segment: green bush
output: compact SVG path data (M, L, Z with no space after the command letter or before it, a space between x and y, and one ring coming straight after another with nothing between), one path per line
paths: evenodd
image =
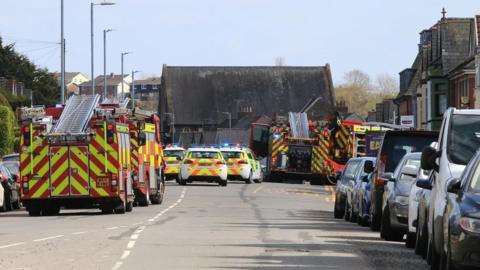
M15 135L16 122L14 114L12 110L9 106L0 105L0 155L8 154L14 152L14 145L16 134Z

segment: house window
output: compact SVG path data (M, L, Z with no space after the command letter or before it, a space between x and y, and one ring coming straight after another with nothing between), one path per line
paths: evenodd
M158 85L156 84L154 84L152 88L152 89L157 90L158 89Z
M437 99L436 97L437 104L436 104L437 109L436 114L438 116L442 116L445 111L447 108L447 98L446 94L437 94Z
M141 87L142 90L146 90L147 88L145 84L142 84Z

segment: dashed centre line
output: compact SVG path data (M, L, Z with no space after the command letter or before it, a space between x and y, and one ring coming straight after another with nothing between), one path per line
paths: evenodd
M48 237L32 240L35 242L39 242L53 239L60 238L64 237L64 235L57 235L55 236Z
M21 245L25 244L25 242L17 242L19 243L14 243L6 245L0 246L0 249L8 248Z
M167 208L160 212L152 218L149 219L143 223L144 225L138 227L132 234L126 248L123 252L121 257L120 257L119 261L116 262L112 269L113 270L117 270L122 266L124 262L128 257L131 253L131 251L134 247L139 237L144 230L159 218L170 210L177 206L182 201L185 196L186 189L184 188L178 200Z

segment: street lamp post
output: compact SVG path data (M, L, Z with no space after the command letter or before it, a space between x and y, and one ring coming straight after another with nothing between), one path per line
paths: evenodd
M134 75L140 71L136 70L133 70L132 73L132 77L131 92L132 108L133 111L135 108L135 80Z
M103 74L104 80L103 85L104 83L103 99L105 100L107 97L107 79L106 75L107 71L106 64L107 66L107 62L106 57L107 59L106 39L107 33L113 31L113 29L107 29L103 30L103 40L104 58L104 70Z
M131 52L122 52L121 55L121 98L122 102L124 98L124 56L133 53Z
M175 142L175 114L173 113L164 113L167 115L171 115L171 119L172 119L171 123L172 133L172 144L176 143Z
M231 131L232 125L232 117L231 112L221 112L219 113L226 114L227 114L229 118L229 128Z
M102 6L115 5L115 3L111 2L103 1L105 2L97 3L91 2L90 18L91 22L91 49L91 79L92 95L95 95L95 86L94 67L94 6L98 5Z

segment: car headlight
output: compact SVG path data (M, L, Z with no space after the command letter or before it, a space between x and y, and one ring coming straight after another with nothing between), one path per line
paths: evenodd
M396 196L395 198L395 202L399 204L404 206L407 205L408 205L408 197L402 196Z
M470 232L476 233L480 233L480 220L466 217L463 217L458 220L458 223L463 230Z

